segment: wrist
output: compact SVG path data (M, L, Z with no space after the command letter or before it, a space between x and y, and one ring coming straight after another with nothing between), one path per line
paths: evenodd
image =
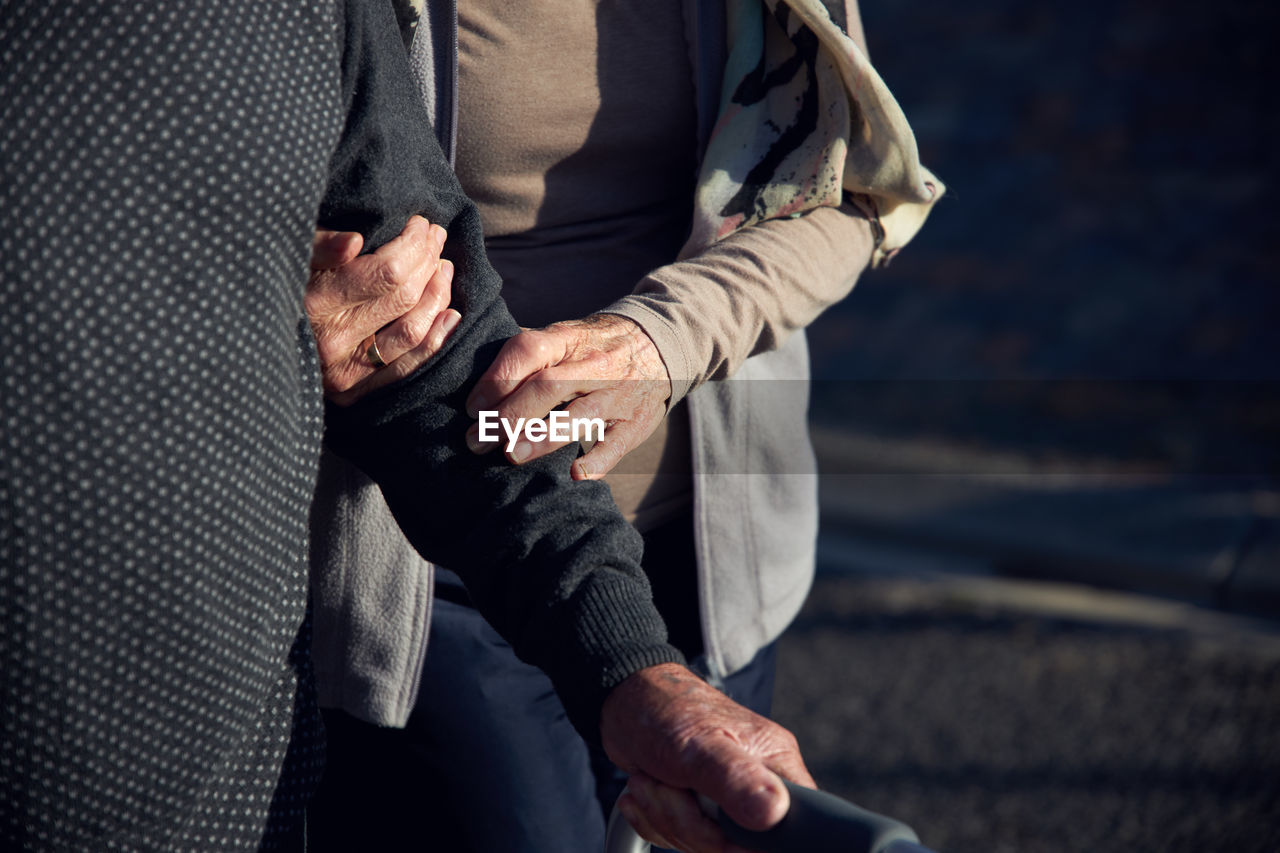
M608 752L614 735L625 730L635 737L637 724L645 731L661 726L661 720L677 698L691 694L706 687L705 682L685 666L678 663L664 662L637 670L615 686L606 696L601 706L600 732L602 741Z
M665 358L660 347L645 327L628 315L609 312L590 315L584 322L590 322L601 334L602 343L606 346L612 346L627 353L637 377L648 381L665 383L665 400L670 403L674 389L674 384Z

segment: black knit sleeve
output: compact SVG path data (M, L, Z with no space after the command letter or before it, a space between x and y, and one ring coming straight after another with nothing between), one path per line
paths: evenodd
M349 105L347 128L333 161L331 186L320 211L323 226L361 231L373 247L395 236L409 216L417 212L449 229L444 255L455 264L454 305L464 317L443 350L411 377L348 408L328 407L325 440L379 483L406 536L425 557L460 573L477 607L521 656L550 674L575 725L586 737L597 737L599 706L610 689L640 667L682 659L669 643L639 564L641 539L618 512L602 482L572 482L568 471L577 449L572 446L516 468L497 454L476 457L465 447L465 397L504 341L519 330L499 296L500 280L486 260L478 211L459 189L415 92L390 7L380 2L352 2L346 10L345 96Z

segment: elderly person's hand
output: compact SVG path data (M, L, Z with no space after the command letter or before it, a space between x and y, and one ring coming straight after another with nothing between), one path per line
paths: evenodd
M541 329L524 331L508 341L473 390L467 401L468 412L474 419L481 410L497 411L499 417L515 424L518 418L542 418L564 402L569 418L601 418L607 426L603 438L572 465L571 474L577 480L602 478L629 452L650 436L664 417L671 390L669 374L652 339L630 319L618 315L596 314L581 320L559 322ZM545 455L568 443L549 440L532 443L522 440L506 455L517 464ZM480 443L478 423L468 432L468 444L474 452L483 453L498 447L498 443Z
M651 435L664 417L671 390L669 374L654 343L638 325L621 315L600 314L522 332L508 341L475 386L466 404L473 419L482 411L495 411L510 423L544 417L563 403L569 417L605 421L605 436L571 466L571 476L577 480L602 478L629 452ZM437 254L423 252L413 236L414 218L404 233L373 254L345 264L359 251L340 244L358 235L318 232L312 279L308 289L308 308L319 342L327 395L340 404L349 404L367 392L411 373L436 351L460 318L453 309L440 311L448 302L452 266L444 260L423 291L422 284ZM542 456L569 443L550 439L533 443L521 439L506 456L517 464ZM389 312L399 305L402 316L377 334L376 349L387 366L375 372L369 354L370 317L386 323L398 316ZM467 442L475 453L486 453L501 444L480 442L478 423L468 431Z
M727 842L717 824L702 813L696 794L703 794L719 805L732 819L747 829L765 830L779 822L789 809L790 797L779 776L805 786L814 786L791 732L731 701L682 666L665 664L639 670L612 691L601 709L601 735L606 752L619 767L631 774L626 794L619 799L619 808L638 833L652 843L690 853L730 853L741 849Z
M326 396L344 406L372 390L407 376L439 350L462 317L457 311L447 307L451 299L452 263L439 257L446 237L444 229L417 216L411 218L401 233L371 254L359 255L364 240L359 233L317 230L304 304L316 338Z

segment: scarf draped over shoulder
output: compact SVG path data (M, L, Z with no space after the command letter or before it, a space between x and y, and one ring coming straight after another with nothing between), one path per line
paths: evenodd
M877 243L871 262L882 267L914 236L945 188L920 162L915 138L903 112L861 48L847 33L843 0L833 0L834 14L822 0L730 0L728 10L729 51L719 115L702 162L691 237L681 254L690 255L741 228L764 220L794 215L819 206L837 206L848 198L872 220Z

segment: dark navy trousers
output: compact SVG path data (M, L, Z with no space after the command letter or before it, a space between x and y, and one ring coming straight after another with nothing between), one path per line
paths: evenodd
M465 592L451 573L440 572L427 654L418 702L405 729L387 729L367 724L339 711L325 711L329 748L325 777L310 811L308 841L312 851L345 851L362 849L475 853L598 853L603 849L605 819L626 780L599 750L591 750L570 724L547 676L521 660L466 600ZM722 686L735 700L767 716L771 704L776 655L772 644ZM693 577L691 523L686 544L684 524L666 534L646 537L646 560L661 560L662 572L686 571ZM655 583L655 599L670 597L661 583ZM687 619L687 614L663 614L669 619ZM672 635L690 635L687 624Z

